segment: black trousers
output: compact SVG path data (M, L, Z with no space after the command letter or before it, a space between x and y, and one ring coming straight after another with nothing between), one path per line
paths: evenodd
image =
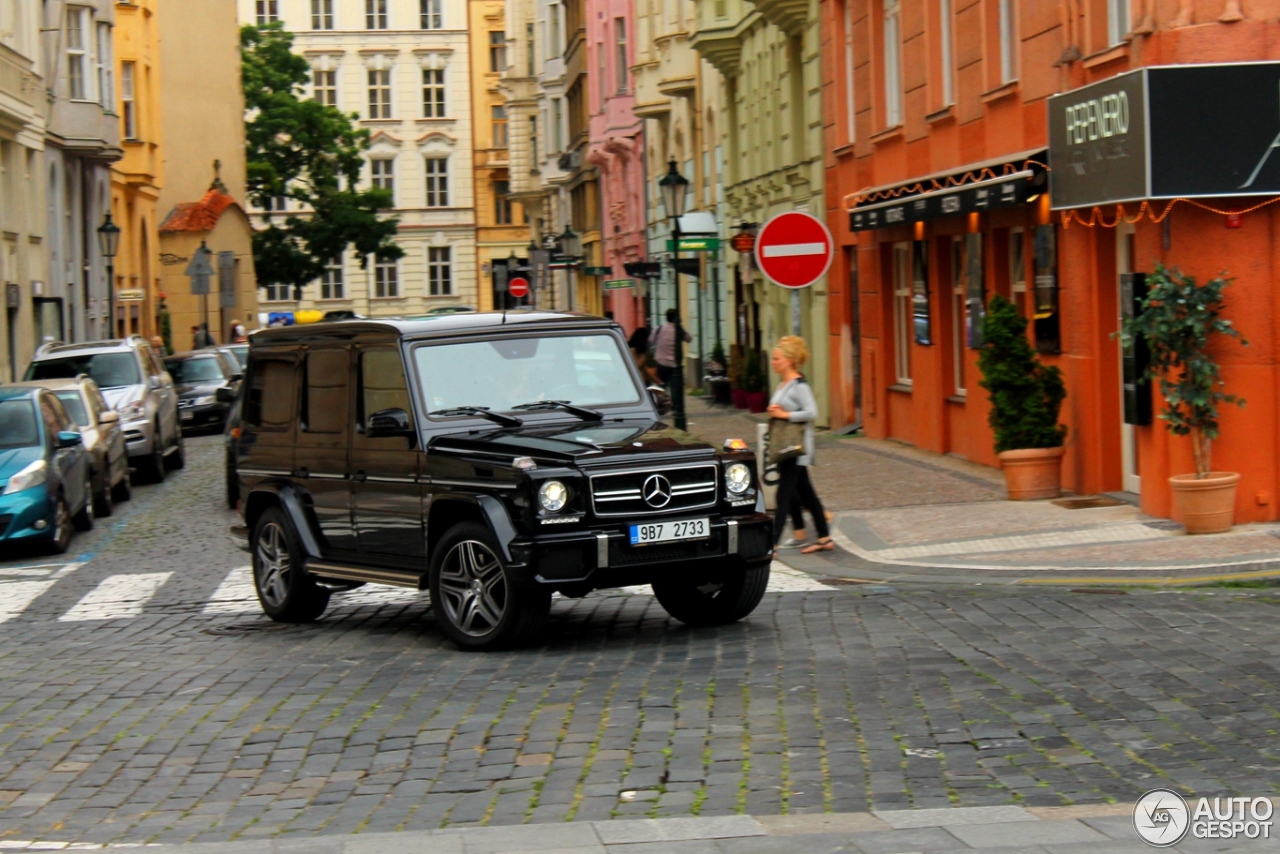
M780 540L788 517L793 511L803 519L800 508L807 509L813 518L819 539L828 537L830 533L823 507L809 477L808 467L799 465L795 459L780 462L777 467L780 478L775 499L775 521L774 525L775 543Z

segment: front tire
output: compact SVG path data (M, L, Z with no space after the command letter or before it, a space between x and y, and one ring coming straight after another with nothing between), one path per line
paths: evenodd
M94 515L98 517L110 517L114 512L114 495L109 480L109 473L104 472L101 479L101 488L94 492L92 501Z
M463 522L449 530L434 549L429 584L432 607L443 630L462 650L487 651L525 645L536 640L544 630L550 607L551 591L529 583L521 583L503 562L499 545L487 526L474 522Z
M86 475L86 480L84 486L84 504L80 511L72 518L75 529L83 532L91 530L94 526L94 495L91 475Z
M159 484L165 480L166 470L164 451L162 446L163 440L158 422L155 426L151 453L145 458L139 460L139 468L144 477L154 483Z
M120 503L131 500L132 496L132 488L131 475L126 462L124 473L115 486L111 488L113 498L116 503Z
M318 585L303 569L303 555L291 522L279 507L270 507L263 513L255 527L251 544L255 589L264 612L274 621L289 623L305 623L315 621L326 609L330 596L329 591Z
M69 548L73 535L73 523L69 507L64 496L59 494L56 501L53 536L49 544L49 551L53 554L64 554Z
M185 452L183 436L180 427L176 433L175 443L174 448L169 455L167 461L168 468L171 470L180 470L185 468Z
M726 560L713 563L703 571L695 563L690 571L679 569L677 574L653 581L652 588L658 601L671 616L687 625L697 627L722 625L738 621L749 615L759 604L767 588L770 575L770 562L751 564L736 560Z

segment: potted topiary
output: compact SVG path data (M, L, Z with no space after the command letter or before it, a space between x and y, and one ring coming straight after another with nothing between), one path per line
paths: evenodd
M1190 436L1197 472L1170 477L1175 518L1184 525L1188 533L1215 533L1229 530L1233 526L1238 473L1211 471L1211 444L1219 435L1219 403L1234 403L1244 407L1244 400L1220 391L1224 386L1219 367L1209 352L1211 339L1218 334L1238 338L1243 346L1248 346L1230 320L1219 317L1224 307L1223 292L1231 280L1220 276L1201 285L1191 277L1157 264L1155 272L1147 278L1148 291L1136 316L1125 320L1119 336L1127 347L1140 335L1145 341L1151 354L1147 378L1158 380L1166 406L1160 417L1173 435Z
M744 384L746 389L747 407L751 413L762 413L767 410L768 402L767 382L763 366L760 352L752 350L748 352L744 374Z
M982 325L983 345L978 358L978 366L983 375L980 385L988 392L991 405L989 421L995 435L995 449L1005 476L1008 496L1012 500L1030 500L1058 497L1061 493L1061 468L1066 428L1058 423L1060 409L1067 393L1059 368L1042 365L1026 336L1027 321L1010 301L996 294L992 299Z
M734 406L739 409L747 409L747 404L745 380L746 359L741 345L731 345L727 372L731 390L731 399Z

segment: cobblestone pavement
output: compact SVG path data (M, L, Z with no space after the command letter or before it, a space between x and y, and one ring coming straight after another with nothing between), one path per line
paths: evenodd
M83 560L53 567L36 557L0 562L0 602L27 601L0 614L0 843L201 842L642 817L806 814L1002 805L1049 806L1127 802L1158 784L1198 794L1273 794L1280 780L1279 600L1264 591L1090 593L980 588L828 587L797 579L740 625L693 631L669 620L651 596L612 594L555 603L548 639L540 648L503 654L462 654L445 642L421 597L360 590L341 600L315 626L281 627L243 609L245 557L225 536L232 515L221 507L220 444L211 438L190 442L188 469L122 507L118 521L76 541Z

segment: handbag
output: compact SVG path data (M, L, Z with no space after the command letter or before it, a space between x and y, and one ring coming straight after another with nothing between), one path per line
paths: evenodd
M767 462L769 466L776 466L781 462L798 458L805 454L805 432L806 424L802 422L793 422L776 418L770 420L768 435L768 453Z

